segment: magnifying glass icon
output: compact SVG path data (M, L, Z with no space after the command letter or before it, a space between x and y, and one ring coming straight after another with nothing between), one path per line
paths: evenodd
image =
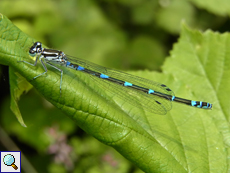
M12 166L16 171L18 168L14 163L15 163L15 159L13 155L9 154L8 154L4 156L3 160L4 164L8 166Z

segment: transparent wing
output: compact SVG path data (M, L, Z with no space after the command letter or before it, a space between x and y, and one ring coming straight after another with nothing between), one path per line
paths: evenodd
M123 100L124 100L124 102L134 106L135 107L143 108L149 112L155 113L158 114L162 114L162 115L166 114L169 109L167 109L163 106L165 105L160 105L156 102L154 98L151 98L151 96L142 92L138 92L137 90L130 88L125 87L109 81L101 79L92 75L90 75L90 76L94 82L96 82L98 86L99 86L105 90L113 94L113 96L117 96Z
M125 101L132 105L139 107L144 107L147 111L159 114L164 114L171 109L171 97L175 95L174 94L168 87L159 83L143 78L136 76L120 71L104 67L85 60L67 55L68 59L71 63L76 64L85 68L96 72L101 73L113 78L128 82L144 88L151 89L153 90L170 96L169 98L164 98L138 91L129 87L125 87L117 84L118 83L111 82L104 79L99 78L93 75L89 75L98 85L111 93L115 94Z

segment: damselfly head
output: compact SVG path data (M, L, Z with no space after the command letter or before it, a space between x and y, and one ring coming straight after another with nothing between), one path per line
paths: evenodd
M31 48L30 48L29 52L30 56L34 57L37 53L41 53L42 51L42 43L40 42L35 42Z

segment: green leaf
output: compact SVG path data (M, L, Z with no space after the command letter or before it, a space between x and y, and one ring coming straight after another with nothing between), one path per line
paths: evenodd
M34 40L22 32L9 21L5 16L1 16L0 27L0 63L8 66L17 72L33 85L47 100L60 109L75 121L77 125L103 143L111 146L136 165L145 172L217 172L226 172L229 164L229 149L230 143L229 122L229 102L228 93L230 93L230 82L229 78L230 74L230 51L228 51L230 44L230 35L215 33L208 31L204 33L189 30L185 27L182 28L182 34L179 42L175 45L170 57L168 58L163 67L164 73L162 74L150 72L134 72L133 74L158 81L167 84L176 94L176 96L182 96L189 99L207 101L213 103L213 110L205 110L191 107L184 105L173 103L173 109L165 116L152 114L141 109L138 109L113 96L100 87L86 74L69 69L63 68L64 72L61 98L59 93L60 75L59 71L49 68L48 73L36 79L31 81L33 77L45 71L40 63L35 67L19 61L24 60L29 62L33 62L28 52ZM27 90L28 86L26 84L24 90ZM17 81L14 85L18 85Z
M230 9L230 5L228 0L214 1L216 0L201 0L203 1L197 0L189 0L192 2L198 6L196 7L199 7L216 14L219 15L225 16L229 14Z
M23 120L17 103L20 97L24 92L28 92L32 87L21 75L16 72L10 67L9 70L10 84L11 102L11 109L16 116L18 120L21 124L22 126L26 127L26 126Z

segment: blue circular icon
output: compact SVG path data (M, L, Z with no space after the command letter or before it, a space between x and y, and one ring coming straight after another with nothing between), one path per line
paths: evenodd
M8 155L5 155L3 160L4 162L7 166L11 166L15 161L14 156L10 154L6 154Z

